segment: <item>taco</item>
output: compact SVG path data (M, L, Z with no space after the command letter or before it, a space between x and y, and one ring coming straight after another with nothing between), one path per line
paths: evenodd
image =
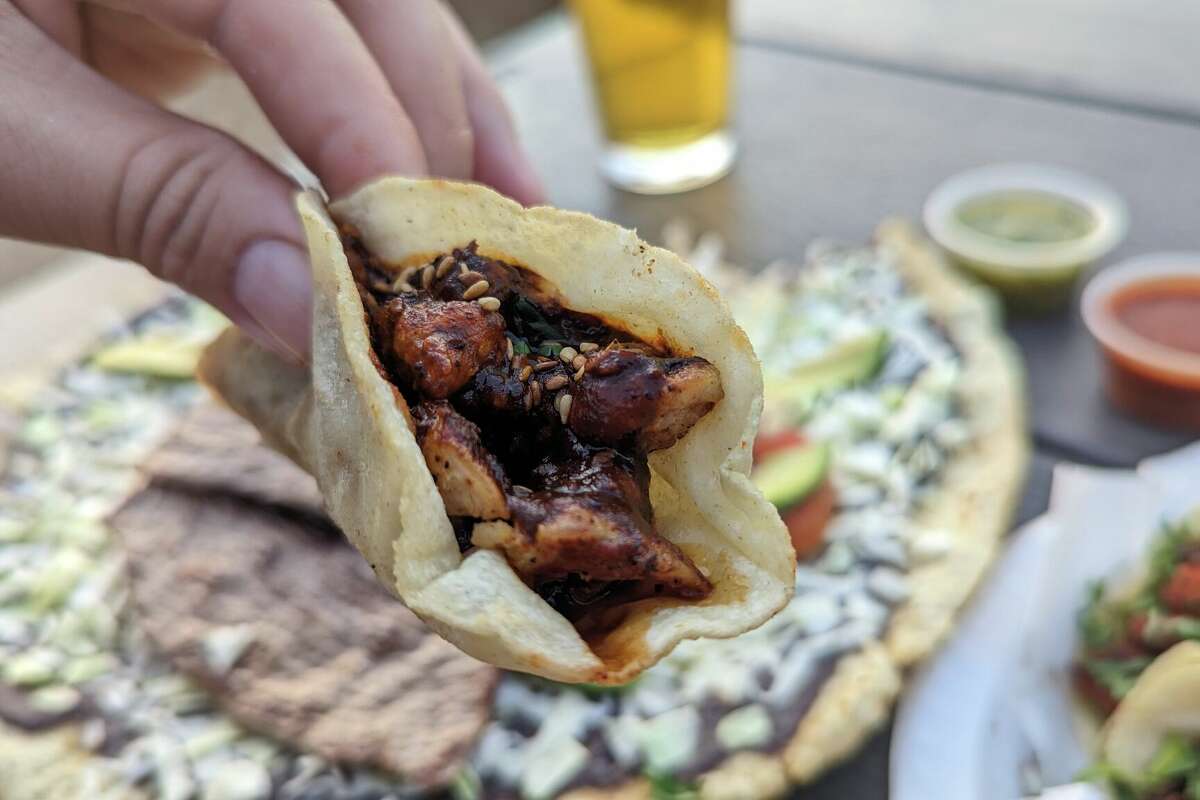
M266 440L316 477L331 516L389 589L436 631L471 655L502 667L569 682L623 683L687 638L732 636L759 625L785 603L792 592L794 556L780 518L747 477L763 393L759 367L751 346L712 287L675 254L642 243L634 233L585 215L546 208L525 209L482 186L387 177L326 208L313 193L298 198L313 265L315 294L312 372L287 365L233 330L220 337L201 360L200 376L229 406L257 425Z
M1185 640L1158 657L1142 673L1106 723L1102 736L1102 762L1091 771L1094 776L1105 778L1117 797L1133 800L1169 800L1173 798L1196 797L1200 788L1200 644Z

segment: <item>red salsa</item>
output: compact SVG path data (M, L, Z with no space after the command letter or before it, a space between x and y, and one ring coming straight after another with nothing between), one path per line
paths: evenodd
M1118 323L1143 339L1178 352L1182 357L1200 357L1200 278L1188 276L1160 278L1134 283L1114 293L1108 301L1110 312ZM1109 349L1108 390L1115 405L1131 414L1163 427L1200 430L1200 373L1179 372Z
M1200 278L1179 277L1162 279L1132 285L1115 294L1111 301L1113 313L1120 322L1132 331L1146 339L1171 348L1200 355Z

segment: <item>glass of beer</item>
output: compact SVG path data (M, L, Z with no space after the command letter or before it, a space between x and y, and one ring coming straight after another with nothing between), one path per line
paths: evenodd
M590 62L596 96L607 139L600 166L607 179L630 191L651 194L678 192L708 184L729 172L736 154L736 144L727 127L729 114L730 44L729 0L570 0L580 22Z

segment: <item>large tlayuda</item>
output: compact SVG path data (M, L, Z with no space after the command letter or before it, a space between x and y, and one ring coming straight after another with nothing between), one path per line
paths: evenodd
M628 680L686 638L732 636L759 624L788 600L794 559L779 517L748 477L761 403L762 378L751 346L712 287L676 255L642 243L634 233L580 214L545 208L526 209L480 186L386 178L327 208L308 194L299 203L310 241L315 291L312 371L285 364L235 332L220 338L202 362L201 375L230 406L257 425L267 440L317 477L330 514L387 586L443 636L482 660L562 680L606 683Z

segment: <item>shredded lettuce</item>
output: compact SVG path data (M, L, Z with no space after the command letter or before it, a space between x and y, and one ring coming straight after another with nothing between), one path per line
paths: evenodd
M1177 524L1164 523L1161 532L1152 546L1148 561L1148 572L1147 579L1140 593L1141 599L1151 605L1157 605L1157 599L1160 591L1167 582L1178 565L1185 545L1195 538L1186 521Z
M1079 776L1081 780L1103 783L1108 786L1117 800L1138 800L1182 787L1188 800L1200 800L1200 750L1196 743L1183 736L1173 735L1167 737L1143 773L1139 775L1128 775L1110 763L1102 761L1091 766Z
M1186 521L1176 524L1164 523L1160 534L1155 540L1148 555L1147 577L1137 593L1131 598L1120 601L1105 600L1105 587L1100 580L1089 585L1087 601L1078 618L1079 632L1087 650L1098 651L1116 643L1124 636L1125 627L1131 614L1135 612L1146 612L1152 624L1147 629L1147 635L1152 638L1176 638L1200 640L1200 619L1163 614L1159 594L1179 564L1186 547L1200 536Z
M1088 599L1078 618L1080 634L1087 648L1094 650L1102 649L1115 642L1121 635L1124 625L1124 621L1115 604L1104 602L1104 585L1102 581L1095 581L1088 586Z
M1149 785L1159 786L1191 777L1200 773L1200 752L1193 743L1183 736L1173 735L1166 737L1149 765L1143 778Z
M1085 660L1082 665L1092 677L1103 686L1117 699L1123 698L1132 688L1143 671L1148 667L1153 658L1148 657L1136 657L1128 659L1107 659Z

